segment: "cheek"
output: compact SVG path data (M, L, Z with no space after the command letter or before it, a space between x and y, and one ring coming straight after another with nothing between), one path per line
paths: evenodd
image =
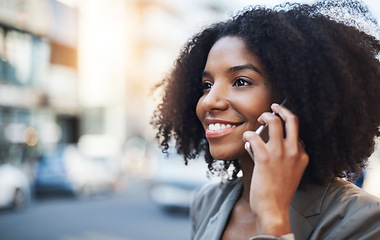
M196 114L198 118L201 122L203 125L203 121L205 116L205 111L204 111L202 106L203 98L202 96L198 101L196 108Z
M237 104L236 102L234 108L235 106L236 111L240 113L249 123L254 124L254 125L259 124L257 120L262 114L262 113L266 112L271 111L270 107L272 103L272 98L271 100L270 96L264 95L253 95L240 100Z
M270 111L270 105L267 105L267 104L263 106L262 105L255 108L253 107L249 109L247 109L247 117L249 120L250 121L257 122L257 119L265 112Z

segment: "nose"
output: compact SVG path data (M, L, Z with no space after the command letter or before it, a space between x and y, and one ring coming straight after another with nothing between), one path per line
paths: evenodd
M214 84L214 86L212 87L204 98L202 104L204 108L207 112L216 111L221 110L219 111L227 110L229 106L228 95L226 88L225 90L222 85Z

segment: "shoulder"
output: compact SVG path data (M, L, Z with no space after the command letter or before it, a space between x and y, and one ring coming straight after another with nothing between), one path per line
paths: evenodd
M362 189L351 183L347 181L341 179L337 179L331 183L326 192L323 205L328 206L345 206L345 212L347 213L352 212L359 209L366 208L373 208L376 210L380 210L380 199L377 197L370 194Z
M323 239L380 239L380 199L368 193L367 192L351 183L341 179L336 179L335 181L331 182L325 193L321 206L321 211L318 223L316 227L318 229L323 230Z
M308 185L298 190L295 195L292 202L292 206L305 217L309 217L317 215L330 214L330 210L339 208L346 213L351 212L364 207L373 207L376 209L379 207L380 199L366 192L352 183L339 178L336 178L327 185L323 186L319 185Z

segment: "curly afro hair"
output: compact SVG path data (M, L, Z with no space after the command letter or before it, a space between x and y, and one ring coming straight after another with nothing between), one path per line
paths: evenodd
M371 16L367 8L357 1L323 1L312 5L302 4L288 4L270 9L258 6L245 9L230 19L210 26L196 35L185 44L171 72L159 86L164 89L164 97L153 115L152 124L158 131L156 137L165 151L169 149L169 141L174 140L178 153L183 154L186 163L203 153L211 172L227 170L230 165L234 164L234 171L230 177L235 179L240 168L239 161L225 161L222 170L214 165L215 161L210 154L204 130L196 115L196 105L203 92L200 85L201 77L210 49L217 40L226 36L237 36L244 40L249 50L260 59L274 93L287 98L287 106L299 119L299 136L304 141L310 160L302 181L322 184L334 177L350 177L354 179L367 164L367 160L374 150L376 136L380 136L380 65L378 57L380 49L380 42L372 35L364 31L360 24L351 20L359 16L377 29L377 23ZM339 9L346 17L345 11L352 15L347 21L331 16L333 9Z

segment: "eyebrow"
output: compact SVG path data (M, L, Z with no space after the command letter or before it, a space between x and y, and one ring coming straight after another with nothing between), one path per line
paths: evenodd
M202 77L206 77L212 75L210 73L206 71L202 71Z
M247 64L245 65L240 65L229 68L227 72L235 72L240 70L244 70L247 69L252 70L260 74L262 73L253 65L251 64ZM207 71L202 71L202 76L210 76L211 74Z
M248 65L240 65L232 67L227 71L230 72L235 72L240 70L249 69L254 71L260 74L261 73L255 66L251 64L246 64Z

